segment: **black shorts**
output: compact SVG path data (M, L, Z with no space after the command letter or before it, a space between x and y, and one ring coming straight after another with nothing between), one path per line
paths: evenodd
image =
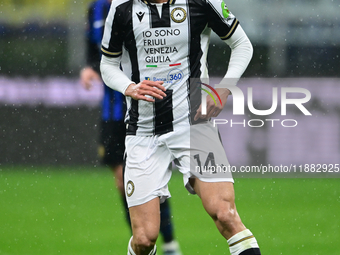
M98 154L102 163L109 166L113 167L123 163L123 159L125 148L126 124L122 121L101 121L100 132L100 142L98 150Z

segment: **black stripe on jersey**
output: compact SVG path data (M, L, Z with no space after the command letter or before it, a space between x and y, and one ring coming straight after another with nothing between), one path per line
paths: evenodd
M125 49L128 51L130 60L131 61L132 73L131 80L137 84L140 82L140 73L139 69L138 56L137 45L133 31L133 27L132 22L128 24L127 30L132 32L128 33L125 40ZM132 10L128 15L128 19L132 21Z
M172 98L173 94L173 90L169 89L165 91L166 95L166 97L162 99L155 99L155 104L154 109L155 113L154 122L155 128L154 133L155 135L160 134L162 134L173 131L173 102Z
M201 60L203 53L201 48L200 39L201 34L206 27L207 21L202 14L202 19L197 19L197 17L193 17L190 13L202 13L203 6L199 6L195 0L188 0L187 2L189 14L188 27L190 39L189 37L189 55L190 77L192 77L188 80L189 86L189 97L190 123L193 124L198 123L204 121L200 119L194 122L194 117L201 103L201 92L200 88L201 84L200 78L201 74Z
M136 135L137 129L137 123L139 115L138 110L138 101L133 99L131 99L131 107L129 110L129 119L127 122L128 125L126 133L128 135Z
M206 122L206 120L200 119L199 119L195 121L194 118L197 112L197 111L201 104L201 82L200 78L196 78L194 79L190 79L190 122L192 125L197 124L202 122Z
M128 49L129 56L131 63L132 69L132 73L131 80L137 84L140 82L140 76L138 60L137 49L137 44L134 35L133 31L132 16L132 5L133 1L130 1L123 5L126 7L123 14L125 14L128 16L122 15L125 19L131 21L125 26L126 31L131 31L128 33L126 33L125 44L126 49ZM138 105L138 101L131 98L131 106L129 110L129 116L127 132L128 135L136 135L138 118L139 118Z
M160 15L156 6L157 5L149 4L149 6L151 13L151 18L150 16L151 24L151 28L168 27L170 27L170 12L169 3L164 3L162 6L162 12ZM160 17L161 15L161 19Z

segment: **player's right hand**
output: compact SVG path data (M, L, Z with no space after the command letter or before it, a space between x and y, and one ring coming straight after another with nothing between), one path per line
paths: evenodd
M156 100L153 98L162 99L167 95L163 92L167 90L165 88L162 84L165 82L161 81L155 81L145 80L137 84L133 83L129 85L125 92L125 95L131 97L136 100L144 100L149 102L153 102Z

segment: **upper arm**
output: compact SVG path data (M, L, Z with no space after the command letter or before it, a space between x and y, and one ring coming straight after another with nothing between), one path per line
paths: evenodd
M212 29L222 40L226 40L230 38L236 29L239 23L239 22L236 17L232 14L225 3L225 0L206 0L206 11L208 12L207 17L208 15L208 26L212 28Z
M123 33L122 24L120 20L120 15L117 14L121 11L120 10L119 6L116 6L113 1L108 15L105 24L104 32L102 42L102 46L101 48L102 54L108 57L117 57L121 56L122 52L124 34Z

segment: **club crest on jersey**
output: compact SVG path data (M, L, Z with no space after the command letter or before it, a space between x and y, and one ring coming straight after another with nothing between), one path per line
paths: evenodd
M126 190L127 196L130 197L134 192L135 188L134 184L130 179L127 183Z
M183 8L179 7L175 8L171 11L171 18L174 22L178 23L182 23L186 18L187 14L185 10Z
M221 3L221 5L222 13L224 17L224 18L228 18L230 13L230 12L227 6L223 0Z

